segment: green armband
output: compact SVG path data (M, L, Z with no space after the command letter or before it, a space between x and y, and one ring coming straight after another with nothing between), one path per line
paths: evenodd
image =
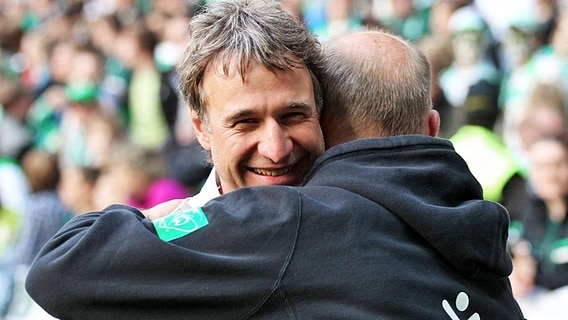
M152 221L158 236L161 239L168 242L182 237L194 232L195 231L204 227L209 223L204 211L200 208L192 208L185 210L177 211L158 219Z

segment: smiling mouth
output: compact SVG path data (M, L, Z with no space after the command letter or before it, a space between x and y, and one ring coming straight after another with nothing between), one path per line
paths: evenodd
M260 175L267 176L278 176L283 175L291 171L294 167L294 165L292 165L290 166L282 169L276 170L271 170L257 169L255 168L249 169L253 172Z

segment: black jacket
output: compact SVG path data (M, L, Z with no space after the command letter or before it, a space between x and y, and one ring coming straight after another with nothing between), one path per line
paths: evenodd
M388 138L355 141L330 149L316 162L303 187L282 187L272 186L240 189L220 197L186 215L170 220L171 229L146 221L138 210L123 206L112 206L103 211L76 217L45 246L30 270L25 286L33 298L50 313L63 319L473 319L522 319L521 311L512 296L508 279L512 267L506 248L508 214L502 206L482 200L481 188L448 141L421 136L401 136ZM167 242L156 236L156 229L161 236L187 225L186 235Z

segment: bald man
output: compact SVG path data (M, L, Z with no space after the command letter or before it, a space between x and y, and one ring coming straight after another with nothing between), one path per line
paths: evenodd
M103 212L80 216L63 228L38 257L28 276L27 290L47 311L89 320L91 311L101 318L142 319L524 319L512 295L508 278L512 264L506 250L508 215L503 206L482 200L481 187L448 141L436 138L440 120L430 101L430 71L426 59L416 48L399 38L383 32L360 32L331 40L325 46L324 110L321 121L329 148L316 162L301 187L270 186L241 188L210 201L202 207L192 208L162 217L176 202L164 204L145 213L123 206L111 206Z

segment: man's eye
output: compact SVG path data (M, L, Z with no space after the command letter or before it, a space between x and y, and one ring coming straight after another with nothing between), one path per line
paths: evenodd
M293 113L289 113L284 116L283 119L286 122L291 122L300 121L304 119L305 118L305 114L301 112L291 112Z
M253 119L250 118L246 119L242 119L237 121L236 124L245 123L253 123L256 121Z
M237 121L234 122L233 127L240 128L244 127L248 127L257 123L257 122L255 119L251 118L247 118L245 119L241 119Z

